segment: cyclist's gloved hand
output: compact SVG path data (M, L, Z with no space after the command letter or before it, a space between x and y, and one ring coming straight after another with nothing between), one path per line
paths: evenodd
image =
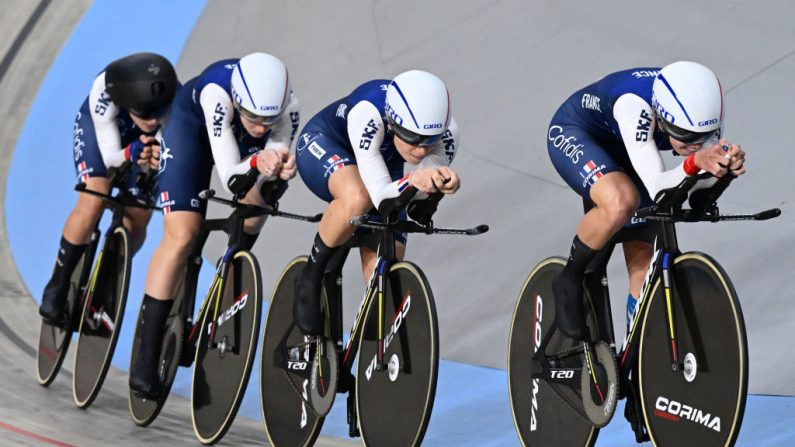
M146 147L144 143L139 140L135 140L128 145L125 149L125 159L130 161L137 162L140 158Z

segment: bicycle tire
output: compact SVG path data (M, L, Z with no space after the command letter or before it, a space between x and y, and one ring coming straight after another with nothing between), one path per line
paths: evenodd
M227 267L228 271L225 282L221 285L221 301L218 308L218 316L214 315L215 305L212 301L207 304L199 331L193 375L191 398L191 414L195 436L204 444L213 444L219 441L231 425L244 396L256 353L262 304L261 272L256 258L248 250L235 253ZM208 328L211 323L215 332L215 342L219 348L209 347L210 335Z
M438 325L434 300L428 281L422 271L415 265L409 262L399 262L391 266L385 278L383 301L384 305L383 313L379 313L377 296L372 299L364 314L362 330L359 342L356 384L356 407L363 444L375 446L416 446L422 443L432 411L438 375L439 352L438 343ZM383 344L384 360L389 366L383 370L376 370L374 366L379 345L378 339L379 315L385 315L392 320L391 328L387 329Z
M263 332L260 374L260 400L263 419L269 441L273 445L279 447L305 447L313 445L319 434L325 419L314 413L307 401L309 389L305 388L306 397L302 398L286 370L283 350L285 344L299 344L303 339L303 334L295 325L293 315L294 281L304 267L308 258L304 255L291 260L283 271L276 284L269 307ZM304 387L310 386L307 378Z
M720 265L707 255L695 252L688 252L677 257L673 262L674 277L677 285L675 293L674 315L681 358L695 360L696 373L686 375L684 371L672 372L665 294L659 277L654 284L644 317L639 346L639 384L644 418L653 445L670 445L674 441L679 445L716 446L729 446L734 444L742 422L747 392L748 371L747 340L742 312L736 293L727 275Z
M97 229L92 236L91 242L79 260L72 273L67 294L67 324L63 327L42 320L40 331L36 362L36 372L38 383L42 386L46 387L50 385L57 375L66 356L78 318L77 315L82 307L81 301L90 272L100 233Z
M106 237L102 250L99 254L83 305L78 334L73 373L73 400L78 407L83 408L90 406L100 391L111 363L122 325L128 292L131 269L131 251L128 231L122 226L113 229ZM107 315L112 317L112 321L96 321L97 327L93 330L88 320L93 310L98 311L103 310Z
M536 265L526 279L520 291L511 322L508 352L508 384L512 415L517 433L523 446L593 446L600 431L571 407L548 382L539 378L531 379L530 374L532 357L538 345L546 334L555 318L554 298L551 287L552 281L563 269L567 260L559 257L550 257ZM562 350L573 345L572 341L558 333L552 336L547 346L555 350ZM542 297L547 297L546 304Z

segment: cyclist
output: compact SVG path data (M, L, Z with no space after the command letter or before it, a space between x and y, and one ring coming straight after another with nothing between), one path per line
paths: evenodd
M135 196L142 198L135 182L139 168L158 165L159 145L155 137L160 128L161 121L178 88L178 80L172 64L165 57L152 53L137 53L112 61L94 80L91 90L77 114L73 129L73 147L75 168L78 180L89 189L104 193L109 192L110 184L107 175L108 168L120 166L125 160L135 161L124 187ZM57 322L63 319L70 277L87 246L104 209L103 200L88 194L79 194L77 203L65 223L52 276L45 287L39 313L47 321ZM125 212L124 225L130 232L133 254L139 249L145 238L147 225L151 216L150 210L128 207Z
M185 261L199 232L206 210L206 200L200 198L199 193L210 186L210 178L214 164L225 189L230 192L230 183L253 168L259 172L257 184L278 179L288 180L296 174L295 159L289 149L299 123L299 102L291 89L287 69L281 60L266 53L252 53L240 59L226 59L211 64L198 76L188 81L175 98L169 120L163 132L158 188L160 203L164 213L164 235L148 266L139 332L142 336L138 358L132 364L129 383L132 390L144 397L157 398L162 392L156 369L165 323L172 305ZM241 249L248 250L252 247L265 220L261 217L246 220ZM261 205L265 203L257 187L253 187L240 202Z
M552 117L547 136L548 152L555 169L573 190L596 205L580 220L565 269L553 283L556 305L557 325L567 337L585 339L582 282L586 266L599 250L624 226L637 227L644 224L630 222L633 213L641 206L649 206L659 191L675 186L686 177L705 171L719 178L731 171L736 177L744 173L745 152L739 146L721 138L723 118L723 96L720 82L711 70L699 63L680 61L661 68L635 68L610 74L570 96ZM627 302L627 320L629 324L653 251L652 244L642 239L622 242L629 275L629 294ZM660 153L669 150L685 160L667 171Z
M448 166L454 157L458 143L458 127L451 114L449 95L444 83L434 75L417 69L398 74L393 80L373 80L360 85L347 96L330 104L313 117L302 131L297 144L297 164L302 179L314 194L329 203L324 213L312 246L308 263L296 281L296 295L294 313L297 325L306 335L319 335L322 328L320 310L320 287L325 266L334 253L354 234L357 228L349 224L350 218L367 213L374 206L378 208L385 199L395 198L409 186L427 194L439 191L448 194L456 192L461 184L458 175ZM374 248L361 246L360 254L365 280L374 267L377 258ZM396 255L401 260L405 252L406 235L397 235ZM404 166L406 162L419 168L404 176Z

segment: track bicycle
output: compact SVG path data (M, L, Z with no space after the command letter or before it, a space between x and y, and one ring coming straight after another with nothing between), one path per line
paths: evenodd
M122 324L129 285L132 256L128 230L122 225L126 207L155 209L149 197L153 184L153 172L139 173L136 182L141 194L149 200L140 200L124 186L127 176L131 174L132 163L127 161L117 168L109 168L108 175L110 190L107 194L87 189L83 182L75 186L75 191L99 197L111 211L112 217L95 264L93 262L100 239L99 220L93 233L89 245L72 274L64 319L56 322L42 321L37 359L37 375L40 385L47 386L54 380L66 355L73 333L77 329L77 345L72 378L73 400L78 407L87 408L94 401L102 386L111 362Z
M134 423L140 426L147 426L156 418L166 401L179 366L187 367L194 365L191 392L191 413L194 432L198 440L205 444L213 444L220 440L231 425L244 396L256 351L262 307L262 289L260 267L254 255L249 251L239 249L245 219L264 215L284 217L311 222L319 222L320 216L304 216L283 212L278 209L278 200L287 188L287 182L280 180L262 183L260 191L267 204L263 207L238 202L253 185L257 177L256 169L235 177L230 182L230 188L234 194L232 200L216 197L213 190L203 191L199 197L229 206L234 209L229 217L221 219L207 219L202 222L201 230L187 259L174 304L167 319L158 365L158 375L164 393L157 399L149 399L129 391L129 410ZM196 318L193 317L198 277L202 262L201 252L210 232L223 231L229 235L226 251L217 263L214 277ZM136 359L142 335L135 331L131 359Z
M487 225L463 230L435 228L431 219L442 194L409 203L416 191L412 186L399 197L383 204L378 210L385 220L367 215L354 218L351 223L360 227L375 229L378 242L378 258L346 343L343 347L342 268L351 246L363 243L356 238L331 259L324 273L321 296L324 337L305 337L293 320L294 281L306 264L307 256L297 257L288 264L276 285L264 328L260 386L263 417L270 442L275 446L308 446L314 443L337 393L347 393L347 418L350 437L361 436L364 445L383 446L416 446L422 442L432 410L438 373L438 326L434 299L427 279L419 266L407 261L397 261L395 253L395 233L454 234L477 235L488 231ZM397 214L406 207L413 221L400 221ZM356 377L351 373L356 364Z
M735 442L743 417L747 391L748 369L747 341L742 311L734 287L722 267L708 255L698 252L680 252L676 236L675 222L710 222L769 219L780 215L778 208L747 215L721 215L716 200L734 176L726 175L712 187L690 194L690 209L682 208L696 182L710 177L704 174L685 179L681 184L658 195L655 205L638 211L634 217L656 223L654 254L623 344L617 354L610 307L606 268L613 246L627 236L621 232L588 265L584 281L584 300L589 340L582 342L567 338L555 326L555 307L551 284L567 262L563 257L546 258L533 269L523 285L514 311L510 335L508 370L510 400L515 426L524 446L592 446L595 442L600 428L610 422L618 399L626 397L625 416L632 426L637 442L652 441L654 445L728 446Z

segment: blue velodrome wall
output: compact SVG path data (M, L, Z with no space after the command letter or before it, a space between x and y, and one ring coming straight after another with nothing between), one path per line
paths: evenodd
M36 97L32 110L20 134L8 180L6 210L9 239L16 264L33 297L38 300L50 273L62 226L77 197L71 189L75 181L71 152L72 124L76 111L88 92L94 75L113 59L136 51L153 51L163 54L176 64L207 2L201 1L171 1L141 0L132 8L124 8L120 2L108 1L95 2L62 50ZM517 445L508 402L505 371L442 361L436 403L426 439L428 445ZM781 397L750 396L739 445L795 445L795 434L783 415L791 415L795 410L793 399ZM125 323L113 362L116 367L127 370L133 325L143 291L143 282L148 261L155 246L161 237L161 219L157 214L150 223L148 240L135 259ZM634 441L626 423L619 419L602 431L597 445L610 446L631 445ZM329 416L323 433L341 437L347 437L344 409L341 400ZM258 380L252 379L240 414L252 418L260 418ZM189 397L190 371L182 370L174 391ZM199 286L209 283L209 273L205 269ZM182 81L196 73L180 73ZM623 411L620 407L615 418L620 419ZM265 284L268 291L273 284Z

